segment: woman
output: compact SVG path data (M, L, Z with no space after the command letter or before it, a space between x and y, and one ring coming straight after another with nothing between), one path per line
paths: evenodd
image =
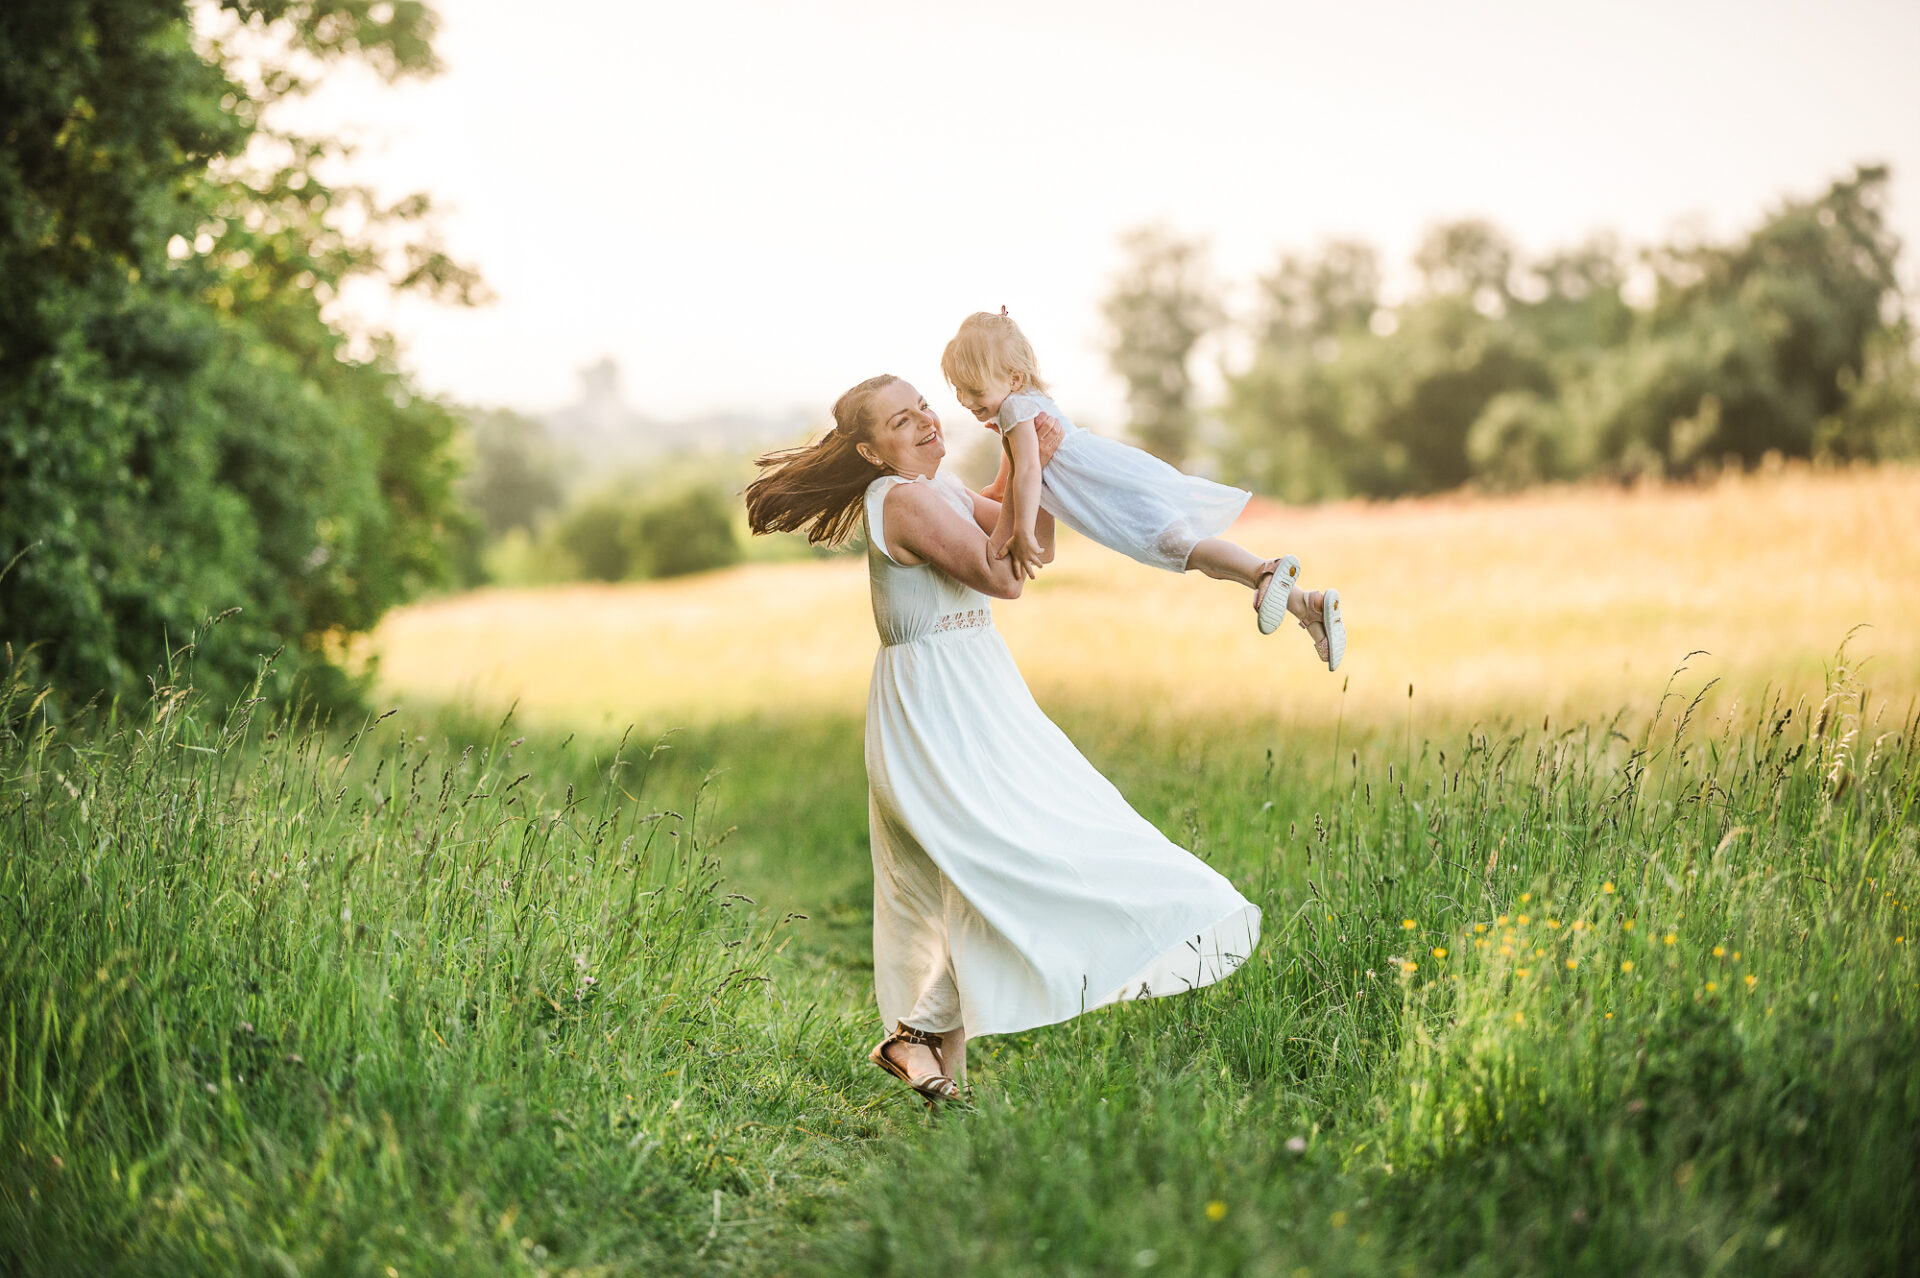
M933 1103L957 1096L969 1037L1052 1024L1109 1002L1181 992L1219 980L1243 962L1258 939L1260 912L1215 871L1170 842L1135 812L1037 707L992 622L991 598L1017 599L1024 583L1014 561L988 552L1000 505L938 472L946 450L939 419L911 384L883 375L854 386L834 405L835 428L815 444L764 456L745 496L754 532L806 530L810 542L837 543L865 524L874 613L882 644L874 666L866 728L871 847L875 873L875 993L884 1025L894 1025L870 1057ZM1044 563L1053 557L1053 519L1042 511L1035 525ZM1051 421L1043 423L1043 457L1060 435Z

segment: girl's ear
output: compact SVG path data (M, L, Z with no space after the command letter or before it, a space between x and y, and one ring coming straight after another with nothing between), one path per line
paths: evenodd
M1027 381L1025 371L1015 370L1010 376L1010 390L1016 392L1024 390Z

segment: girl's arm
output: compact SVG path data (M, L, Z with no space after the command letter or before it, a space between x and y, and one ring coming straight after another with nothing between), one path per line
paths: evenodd
M1041 412L1033 419L1039 447L1039 459L1042 469L1050 462L1066 435L1057 419L1048 413ZM1003 442L1003 447L996 478L979 493L997 503L1006 501L1007 487L1011 472L1010 460Z
M979 524L985 506L996 507L992 515L997 518L997 504L975 495L975 519L968 519L946 503L926 484L911 483L892 486L885 498L883 523L889 554L904 564L929 563L968 587L997 598L1014 599L1021 594L1024 580L1012 560L989 554L986 535Z
M993 553L1007 555L1024 578L1031 578L1043 564L1037 539L1036 519L1039 512L1041 469L1037 428L1034 419L1017 423L1004 437L1004 448L1011 461L1011 520L1004 514L991 542Z

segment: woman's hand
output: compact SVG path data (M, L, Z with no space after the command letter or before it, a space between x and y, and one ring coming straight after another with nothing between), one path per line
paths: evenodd
M1034 419L1040 462L1042 468L1051 460L1065 437L1065 431L1051 414L1040 412Z

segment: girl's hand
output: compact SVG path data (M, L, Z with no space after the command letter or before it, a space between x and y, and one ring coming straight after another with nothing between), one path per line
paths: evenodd
M1030 580L1037 576L1045 561L1042 550L1036 537L1023 531L1014 530L1003 552L1011 559L1014 570L1022 580Z
M1051 460L1064 438L1065 434L1057 419L1050 414L1041 411L1034 419L1040 462L1043 467Z

